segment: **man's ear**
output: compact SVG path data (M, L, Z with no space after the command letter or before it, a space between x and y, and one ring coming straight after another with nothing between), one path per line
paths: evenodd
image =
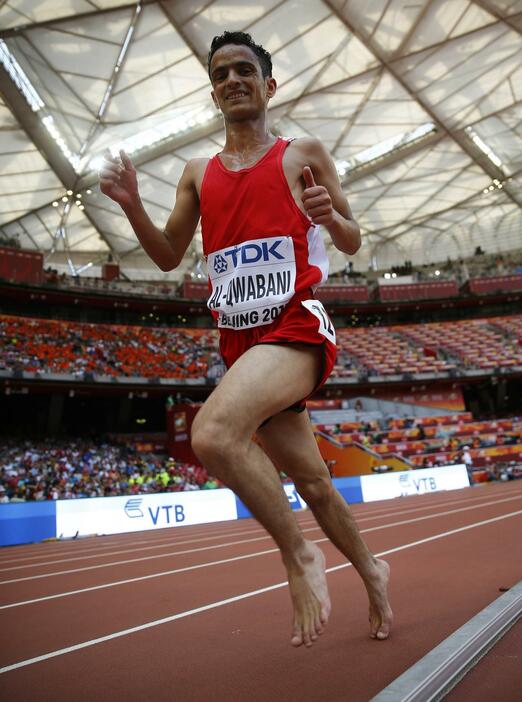
M272 98L275 94L277 89L277 85L276 80L272 77L267 77L266 80L266 92L268 99Z
M211 95L214 105L217 110L221 111L221 109L218 102L216 97L214 91L211 91Z

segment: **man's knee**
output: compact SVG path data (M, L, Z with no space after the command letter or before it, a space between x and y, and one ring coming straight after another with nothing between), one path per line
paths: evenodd
M310 508L319 507L330 502L333 496L334 489L330 476L326 475L318 475L313 478L304 480L295 480L295 485L298 492Z

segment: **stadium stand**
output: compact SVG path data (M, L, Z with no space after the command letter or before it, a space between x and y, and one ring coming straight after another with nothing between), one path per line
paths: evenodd
M357 423L325 424L317 425L316 430L331 437L344 446L356 445L368 449L385 457L391 455L400 457L413 468L421 468L465 462L463 456L464 452L469 452L472 466L478 468L511 461L522 463L522 418L510 418L478 422L474 421L470 412L461 414L395 419L389 419L385 429L376 421Z
M0 315L0 370L20 370L29 372L74 374L79 377L87 372L104 376L178 378L176 379L216 377L211 370L220 364L215 330L179 329L122 325L101 325ZM510 368L522 366L522 349L519 336L522 319L521 315L502 318L370 328L338 329L339 356L333 377L348 378L403 375L416 376L450 373L455 370Z
M215 330L187 330L121 325L101 325L0 315L0 369L17 369L32 372L71 374L81 376L87 372L109 376L126 376L176 378L181 379L206 377L211 366L219 362Z
M23 441L5 440L0 451L0 502L21 502L35 500L69 499L162 492L172 492L217 488L222 486L216 479L209 477L205 469L197 465L184 463L158 455L137 452L126 446L83 439L50 439L38 441L32 440Z

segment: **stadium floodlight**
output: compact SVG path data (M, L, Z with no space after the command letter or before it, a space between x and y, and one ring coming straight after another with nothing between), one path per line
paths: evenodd
M486 144L472 127L469 126L464 129L466 134L473 142L489 159L497 168L501 168L502 164L502 161L498 155ZM492 181L497 185L496 180Z
M75 275L78 275L93 266L93 262L91 261L89 261L89 262L75 269Z
M348 172L374 161L378 160L431 133L436 131L435 123L427 122L408 132L403 132L358 153L351 160L336 161L336 168L338 173L341 177L346 175Z
M57 128L51 115L47 115L42 118L42 122L51 136L59 147L64 155L71 164L76 172L79 172L80 163L80 159L79 155L75 154L70 150L65 141L61 136L59 131ZM68 191L68 193L72 194L72 191Z
M44 103L20 65L3 40L0 40L0 61L11 78L28 103L32 110L36 112L44 107Z
M46 113L45 104L18 62L4 41L0 40L0 61L18 89L34 112L43 112L42 121L47 130L73 167L77 173L80 161L79 156L75 154L70 150L55 124L52 116Z

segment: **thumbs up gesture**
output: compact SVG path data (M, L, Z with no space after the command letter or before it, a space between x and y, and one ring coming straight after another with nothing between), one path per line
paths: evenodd
M314 224L318 225L322 224L327 226L333 223L334 219L334 211L331 198L327 189L323 186L316 184L314 178L311 168L308 166L303 167L303 179L305 184L305 188L301 197L305 211Z

